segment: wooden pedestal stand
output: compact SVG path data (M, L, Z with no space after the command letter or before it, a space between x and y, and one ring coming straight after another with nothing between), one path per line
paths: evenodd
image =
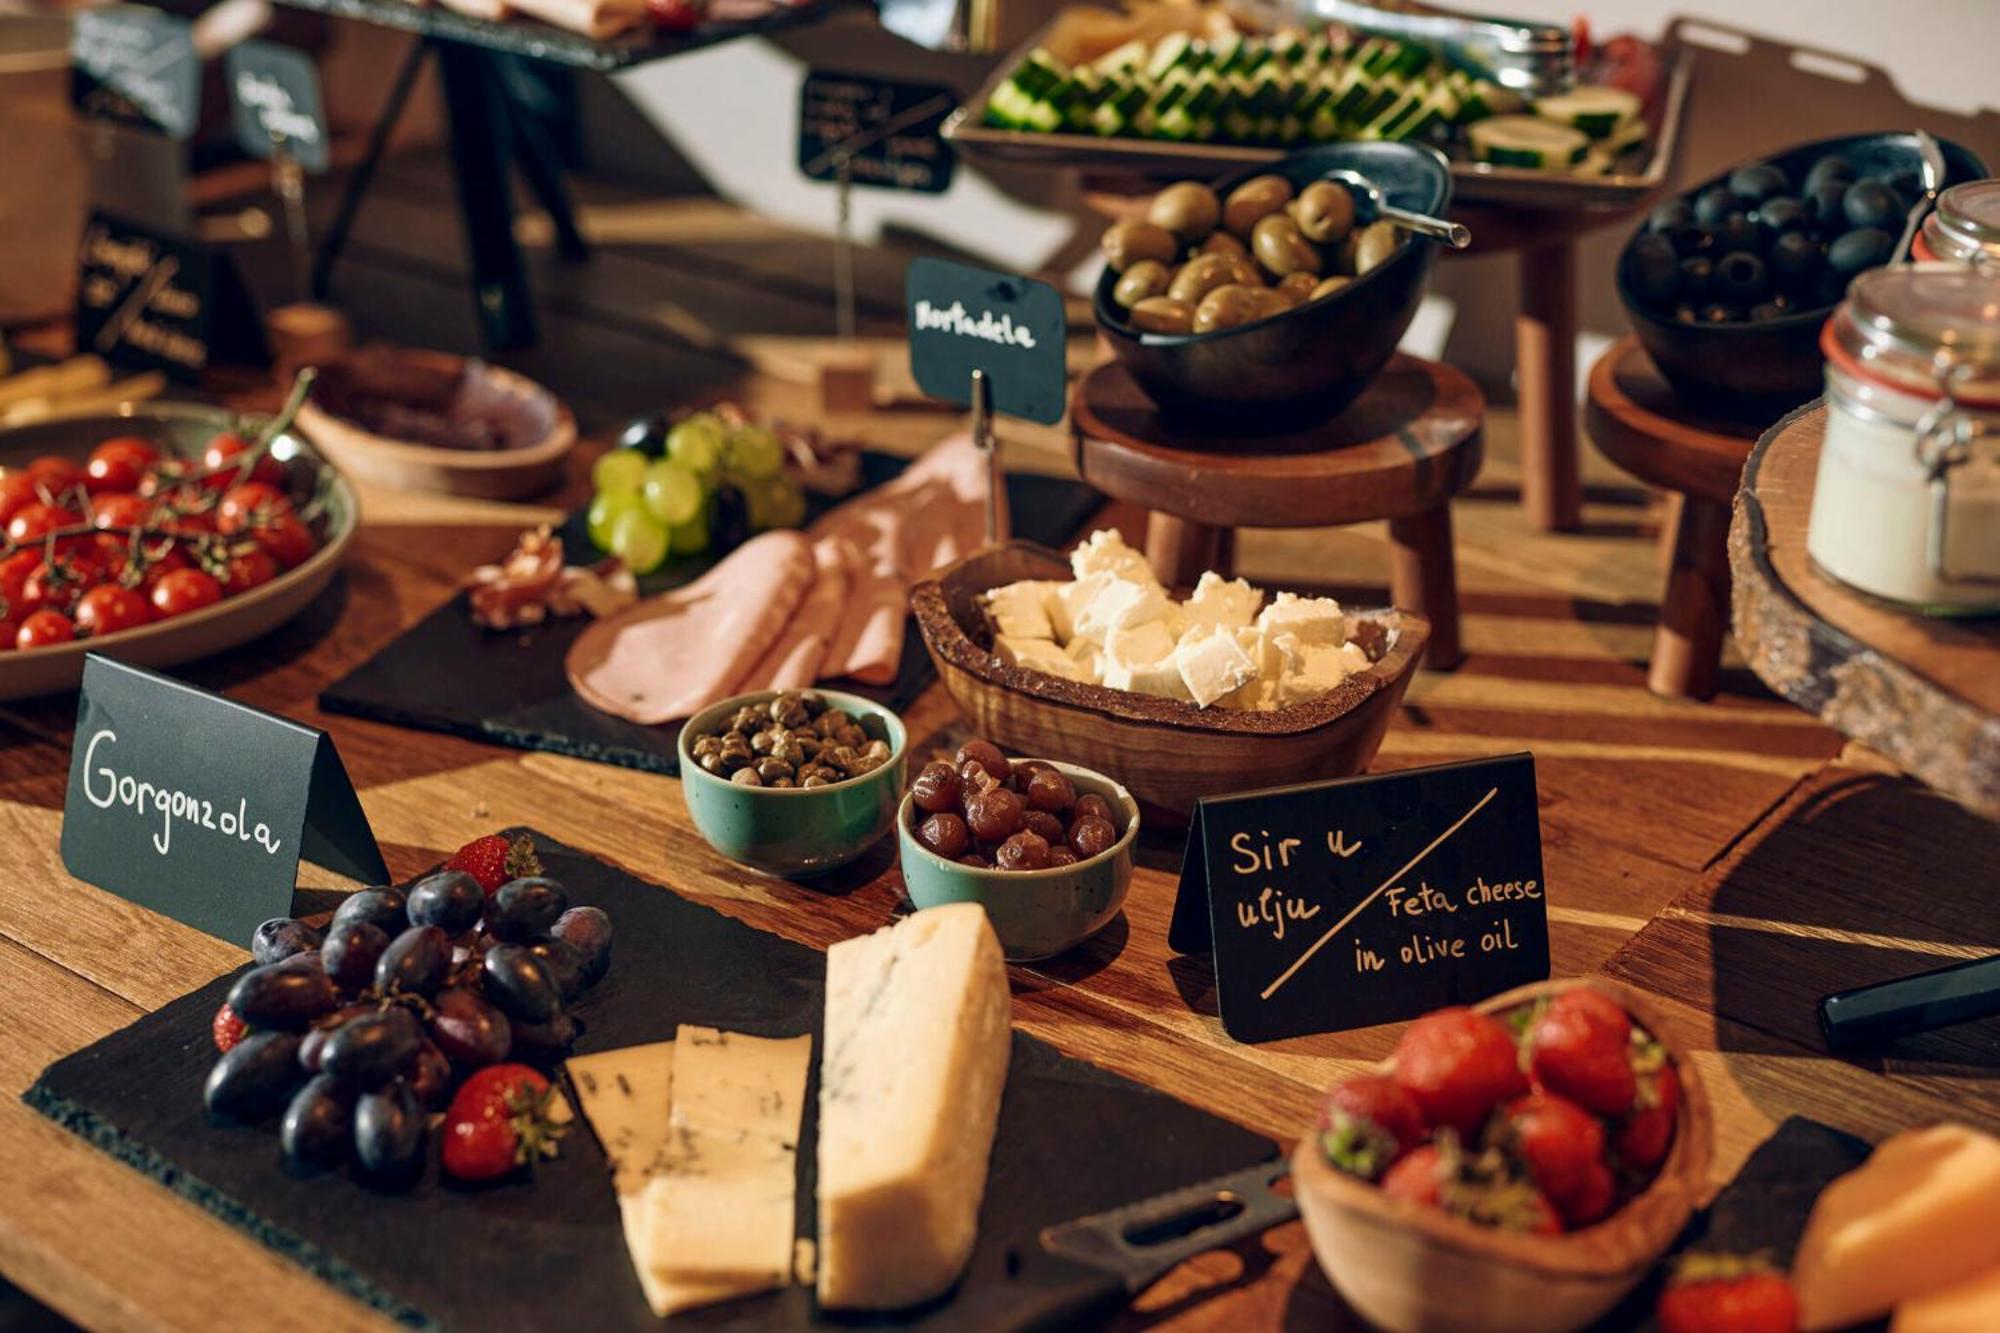
M1714 692L1730 604L1730 574L1726 547L1731 508L1744 462L1757 438L1757 427L1705 415L1681 405L1635 338L1627 336L1601 356L1590 372L1585 418L1590 437L1607 457L1641 480L1669 491L1673 497L1674 519L1662 540L1670 545L1667 576L1648 674L1648 685L1655 693L1707 699Z
M1450 367L1398 354L1357 402L1327 423L1288 434L1235 436L1173 427L1120 365L1107 362L1079 380L1070 409L1082 479L1112 497L1149 508L1147 555L1157 575L1169 585L1189 585L1206 569L1230 572L1237 527L1292 528L1335 526L1387 518L1393 546L1392 591L1396 606L1425 615L1432 625L1426 665L1448 669L1461 658L1449 501L1472 483L1483 460L1483 397L1467 377Z

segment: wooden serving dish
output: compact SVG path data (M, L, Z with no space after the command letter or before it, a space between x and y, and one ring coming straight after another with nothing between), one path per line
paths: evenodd
M1356 636L1374 663L1318 698L1267 713L1225 710L1070 681L1004 664L992 651L991 630L978 598L995 587L1026 579L1069 579L1069 563L1055 550L1014 541L975 554L912 589L911 606L936 670L973 732L1018 753L1050 756L1104 773L1125 784L1149 813L1184 823L1200 797L1357 774L1372 760L1422 653L1429 627L1423 617L1395 610L1358 611Z
M1685 1050L1666 1037L1659 1011L1644 994L1608 979L1592 977L1536 983L1506 992L1476 1006L1484 1013L1500 1013L1574 988L1591 987L1607 993L1664 1046L1680 1080L1682 1103L1674 1144L1653 1183L1603 1222L1564 1236L1551 1237L1501 1231L1383 1194L1379 1188L1328 1166L1310 1133L1302 1138L1291 1159L1297 1200L1322 1270L1347 1302L1372 1325L1397 1333L1463 1330L1485 1333L1563 1333L1593 1324L1639 1284L1679 1235L1706 1191L1713 1136L1712 1112L1698 1071Z

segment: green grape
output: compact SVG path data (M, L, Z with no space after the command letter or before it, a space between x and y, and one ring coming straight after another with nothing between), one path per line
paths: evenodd
M707 505L704 505L692 519L672 529L669 539L671 551L676 555L690 555L699 554L709 549L710 537Z
M680 464L669 459L662 459L651 464L646 470L643 488L644 503L653 517L670 528L687 522L699 512L705 499L705 489L699 476Z
M735 429L728 437L724 457L727 468L734 476L746 480L758 481L776 476L782 468L785 457L784 446L772 431L762 426L746 425Z
M742 486L751 528L759 532L774 528L796 527L803 521L805 506L803 493L796 481L788 476L780 475Z
M593 484L599 493L629 494L639 490L645 477L648 459L636 449L621 448L609 451L597 459L592 469Z
M619 514L612 524L610 550L636 574L645 575L658 568L668 555L669 541L667 529L657 522L643 506L632 506Z
M706 476L715 470L722 454L726 436L722 422L712 414L700 413L683 420L670 431L666 442L667 457L691 471Z
M616 521L620 515L639 507L639 498L636 492L604 492L594 497L587 511L587 531L590 539L599 549L608 551L612 549L612 538Z

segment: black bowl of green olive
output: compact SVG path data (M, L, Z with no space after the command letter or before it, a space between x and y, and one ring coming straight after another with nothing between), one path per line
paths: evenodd
M1158 405L1181 416L1227 424L1234 433L1290 429L1332 417L1356 399L1391 357L1425 292L1436 243L1357 216L1349 193L1325 177L1339 169L1353 170L1377 184L1392 205L1431 216L1442 216L1452 192L1449 164L1435 149L1415 144L1357 142L1322 145L1209 184L1184 182L1165 188L1143 216L1113 224L1102 242L1108 264L1094 292L1095 319L1118 359Z

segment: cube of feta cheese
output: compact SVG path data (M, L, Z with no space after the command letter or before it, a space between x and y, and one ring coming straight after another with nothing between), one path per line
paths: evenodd
M1109 574L1097 573L1058 585L1048 610L1056 638L1066 644L1078 638L1085 612L1114 581Z
M1351 672L1345 646L1311 645L1300 652L1298 666L1284 675L1279 682L1278 702L1281 707L1301 702L1336 688Z
M1072 680L1086 679L1079 664L1051 640L1035 638L1013 638L1001 636L995 640L996 651L1003 661L1009 665Z
M1162 622L1171 633L1178 631L1180 608L1155 584L1146 584L1114 578L1092 599L1079 610L1074 618L1075 635L1104 643L1112 630L1130 628L1152 621Z
M1100 646L1086 639L1075 639L1068 643L1064 649L1065 653L1075 665L1078 679L1094 683L1100 682L1102 678L1102 654Z
M1257 666L1238 644L1233 634L1218 631L1201 638L1181 641L1175 651L1175 661L1191 699L1200 707L1206 707L1258 677Z
M1346 620L1338 602L1329 598L1303 598L1291 593L1279 593L1257 618L1256 625L1268 634L1289 633L1303 645L1338 645L1346 639Z
M1157 585L1157 580L1143 554L1130 547L1116 530L1104 529L1095 531L1070 554L1071 566L1075 577L1080 580L1096 573L1108 573L1122 580Z
M1213 571L1202 573L1191 598L1182 607L1189 627L1234 630L1251 625L1262 603L1263 594L1243 579L1228 580Z
M1056 635L1047 610L1048 597L1057 585L1044 581L1021 581L994 589L985 595L987 613L997 635L1010 639L1053 639Z
M1102 683L1112 688L1186 700L1190 697L1182 680L1175 660L1176 638L1162 621L1150 620L1135 626L1113 629L1107 639L1104 652Z

